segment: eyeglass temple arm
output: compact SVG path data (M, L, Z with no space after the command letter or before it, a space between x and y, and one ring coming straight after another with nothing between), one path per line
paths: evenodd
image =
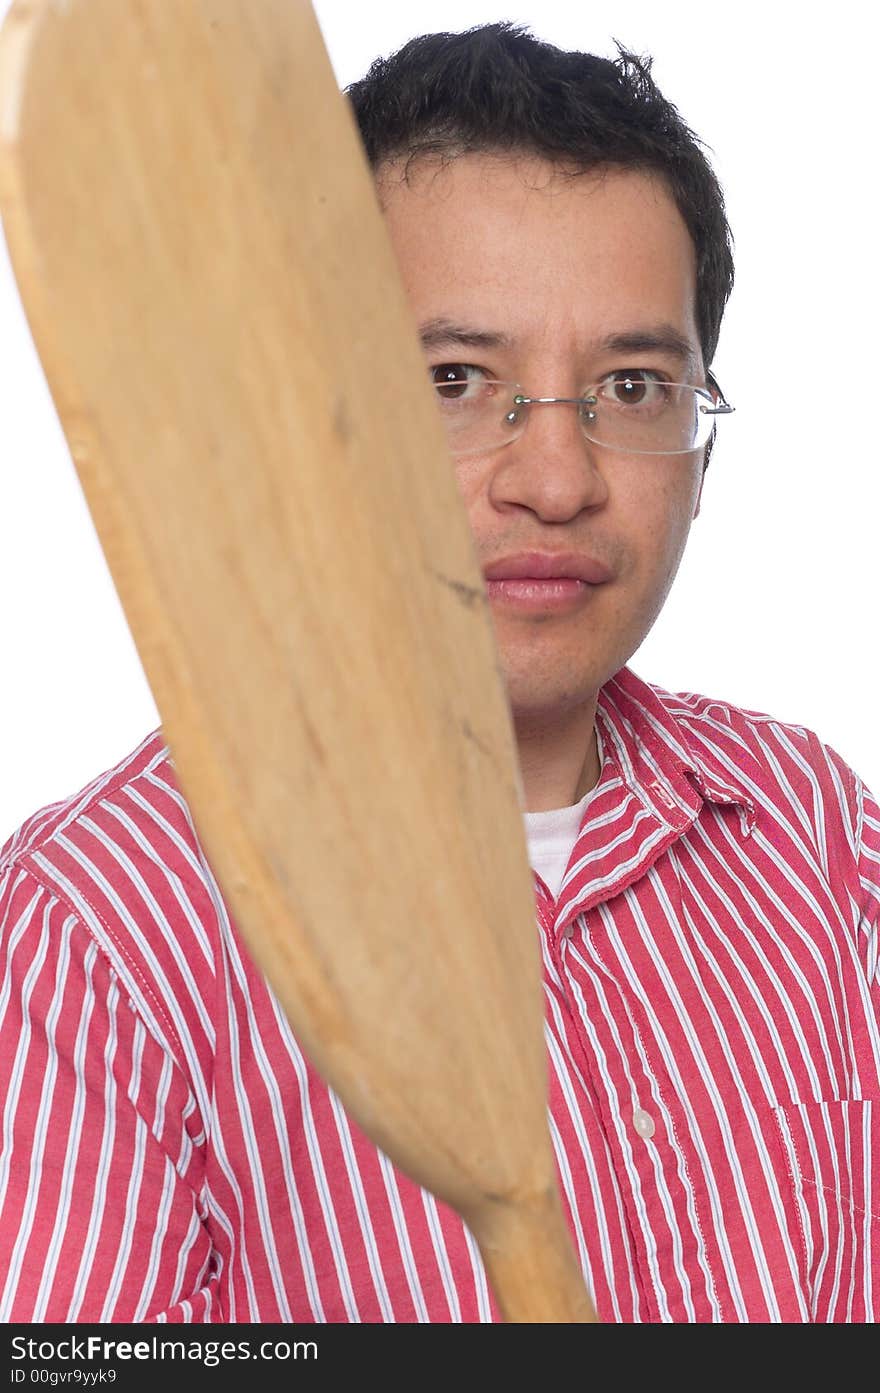
M721 388L714 375L711 371L707 371L707 381L717 392L720 398L720 402L716 405L712 407L700 405L700 411L704 414L714 415L729 414L735 412L735 407L728 403Z

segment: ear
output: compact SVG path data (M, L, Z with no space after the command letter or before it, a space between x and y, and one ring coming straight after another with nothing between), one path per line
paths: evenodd
M700 481L699 489L692 517L692 521L696 519L699 515L701 504L702 495L706 474L706 466L704 465Z

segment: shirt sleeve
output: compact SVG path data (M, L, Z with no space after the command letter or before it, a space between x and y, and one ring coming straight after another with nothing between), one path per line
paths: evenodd
M859 839L859 877L863 898L860 923L864 937L868 977L880 995L880 804L871 792L859 783L861 829Z
M836 867L842 894L847 893L849 900L847 910L858 936L860 956L865 968L866 977L873 991L877 1013L880 1018L880 892L880 805L875 795L835 750L825 745L823 751L837 794L838 814L843 826L845 850Z
M144 1024L108 959L73 909L23 868L12 867L0 887L0 1315L2 1322L84 1322L223 1319L217 1307L210 1236L206 1227L200 1127L184 1072Z

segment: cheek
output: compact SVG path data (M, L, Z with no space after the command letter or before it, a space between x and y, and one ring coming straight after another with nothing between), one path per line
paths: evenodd
M682 558L699 497L699 469L689 469L686 479L674 474L654 481L652 486L643 494L641 508L637 511L640 518L640 543L638 549L648 572L652 574L657 584L664 587L671 583Z
M686 543L699 492L699 469L687 467L687 473L673 467L671 460L653 463L648 470L641 461L633 468L622 469L617 476L607 521L622 541L639 588L653 589L676 570Z
M475 458L455 461L454 472L459 493L464 503L471 525L475 525L480 500L488 491L488 465Z

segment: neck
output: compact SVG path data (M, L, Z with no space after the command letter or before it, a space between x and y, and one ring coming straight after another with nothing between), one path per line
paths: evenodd
M561 720L556 714L552 720L514 712L514 723L525 802L525 812L541 812L574 805L596 785L600 771L595 731L596 697L589 703L570 712Z

